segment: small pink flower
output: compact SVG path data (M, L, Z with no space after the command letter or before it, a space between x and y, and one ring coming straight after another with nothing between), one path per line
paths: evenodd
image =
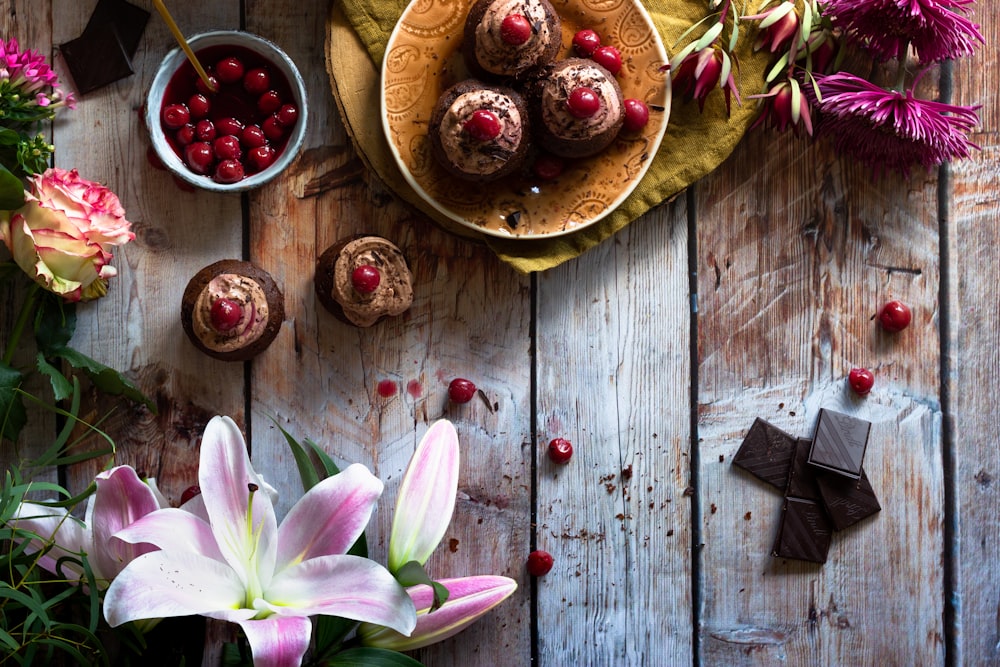
M978 123L977 107L951 105L913 97L912 89L905 92L886 90L852 74L838 73L816 77L822 98L816 105L822 116L824 134L831 136L838 152L848 155L868 165L878 174L890 169L907 176L914 165L932 168L950 160L968 157L971 150L980 148L969 141L968 134Z
M76 170L68 171L52 168L32 177L29 191L25 193L25 204L19 209L0 216L0 235L18 265L45 289L60 295L67 301L89 300L105 295L107 288L107 280L118 273L109 263L112 258L111 247L125 244L135 237L117 196L108 188L80 177Z
M807 134L813 136L813 127L809 101L802 91L798 81L792 79L777 83L766 94L750 96L764 100L764 108L758 118L751 127L751 130L764 124L782 133L791 126L794 133L798 134L800 123L805 129Z
M866 46L874 56L880 59L905 58L907 46L911 44L922 62L927 63L973 55L977 42L986 43L977 26L965 16L974 0L827 0L823 14L832 19L835 26L842 28L849 38Z

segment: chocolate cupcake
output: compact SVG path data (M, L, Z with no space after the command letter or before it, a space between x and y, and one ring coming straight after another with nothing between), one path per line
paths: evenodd
M470 72L480 78L522 78L537 68L554 61L561 46L561 23L558 15L548 0L478 0L469 10L464 28L462 47L463 57Z
M205 354L224 361L244 361L252 358L268 347L277 335L284 318L283 296L272 277L266 272L250 263L237 260L221 260L202 269L189 282L183 294L181 308L182 326L193 344Z
M528 152L530 129L528 109L520 94L510 88L488 85L472 78L453 85L441 95L431 116L428 132L433 155L438 162L453 175L466 181L485 182L496 180L514 172L523 165Z
M613 142L618 135L624 121L624 98L620 87L614 76L605 68L590 59L570 58L549 65L531 85L527 95L532 115L532 124L539 144L553 154L568 158L577 158L591 156L603 150Z
M319 258L314 281L317 298L326 309L343 321L361 327L368 327L385 317L400 315L410 307L413 299L412 276L400 249L388 240L375 236L355 236L341 241L328 248Z

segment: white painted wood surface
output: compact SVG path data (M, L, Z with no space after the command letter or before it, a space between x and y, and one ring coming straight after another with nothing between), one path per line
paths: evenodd
M151 19L130 78L86 96L55 125L56 164L108 184L120 195L139 238L115 257L120 274L106 298L82 308L75 346L105 363L126 370L159 405L158 416L124 405L110 424L122 450L119 460L156 475L173 500L195 480L199 434L211 414L230 414L249 431L254 462L282 492L282 512L300 495L296 471L271 417L297 437L311 437L342 462L361 461L386 481L386 493L369 536L374 556L382 556L399 477L427 423L442 416L455 420L463 446L460 499L453 525L430 566L436 576L500 572L520 581L518 593L476 627L417 656L430 665L560 665L998 664L1000 466L996 391L998 364L997 103L995 48L954 69L954 99L982 103L981 152L940 181L935 174L873 181L863 168L835 159L825 147L767 133L748 137L725 164L674 203L662 205L606 243L578 259L534 278L514 273L482 246L450 236L396 200L360 167L337 115L324 66L322 33L330 3L316 0L245 1L217 0L210 3L172 3L171 9L186 32L241 26L278 42L300 64L311 96L307 153L284 178L244 198L182 192L146 159L147 140L137 113L157 64L173 43L163 23ZM763 416L796 435L809 436L820 406L865 416L875 424L865 466L884 508L876 518L835 536L828 564L819 567L770 557L781 501L770 489L730 467L732 456L754 417ZM197 353L179 329L179 297L190 275L214 260L245 255L272 273L285 292L288 317L273 347L248 365L217 362ZM311 281L315 257L333 241L363 230L397 240L415 273L416 302L408 314L367 330L351 329L316 307ZM95 0L0 0L0 29L43 51L80 33ZM882 334L870 319L888 297L912 305L915 323L898 337ZM475 380L490 402L448 405L445 385L455 375ZM865 401L851 398L842 380L855 364L874 368L877 388ZM554 571L533 585L522 564L534 544L556 556ZM573 440L577 454L565 468L548 463L543 446L554 436ZM982 1L976 15L990 44L1000 44L996 18ZM331 173L348 175L315 194L304 195L305 184ZM394 398L379 398L375 385L385 378L400 383ZM692 269L698 312L691 314ZM79 483L95 471L69 471Z

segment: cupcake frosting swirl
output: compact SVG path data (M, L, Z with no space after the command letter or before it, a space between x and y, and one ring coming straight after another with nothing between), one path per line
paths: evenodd
M233 352L252 344L264 333L269 317L269 309L266 296L260 284L249 277L232 273L223 273L214 277L199 293L192 312L192 329L194 334L205 347L216 352ZM212 304L217 300L223 298L234 301L241 306L241 316L236 326L226 331L219 331L211 325L211 314Z
M480 89L460 94L447 109L440 124L439 135L441 146L449 161L462 171L469 174L489 175L501 170L517 151L523 139L524 123L516 103L507 94L487 89ZM478 141L463 130L466 121L478 110L492 111L500 122L500 135L489 141Z
M564 139L579 139L602 133L615 125L623 115L623 101L614 84L602 70L582 59L573 59L554 69L551 77L543 82L540 103L543 122L554 136ZM571 92L578 87L588 87L596 93L600 101L600 107L596 113L588 117L580 118L569 112L567 101Z
M545 7L535 0L495 0L486 10L475 29L476 59L481 67L487 72L501 76L516 76L536 66L553 40L561 40L561 32L555 32L546 14ZM527 41L519 45L508 44L501 38L501 24L506 17L513 14L522 14L532 27L531 35Z
M383 238L372 236L365 236L350 241L341 249L334 266L333 285L330 296L342 307L345 317L358 326L370 326L382 317L399 315L409 308L413 300L412 277L401 251L395 245ZM379 272L380 276L379 286L372 292L363 294L354 289L351 277L354 269L364 265L374 266Z

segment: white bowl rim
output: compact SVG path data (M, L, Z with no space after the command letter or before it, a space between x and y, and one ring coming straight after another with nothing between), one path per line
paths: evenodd
M215 30L196 34L187 38L192 47L200 48L228 44L249 48L271 60L287 78L299 108L299 117L295 128L278 159L266 169L232 184L217 183L208 176L196 174L189 169L169 145L160 122L160 110L166 87L174 73L186 57L180 47L176 47L165 55L158 68L147 95L145 117L147 128L156 154L169 171L197 188L216 192L235 193L254 189L270 181L283 171L297 156L303 145L308 119L308 110L305 83L294 61L279 47L271 41L249 32L230 30Z

